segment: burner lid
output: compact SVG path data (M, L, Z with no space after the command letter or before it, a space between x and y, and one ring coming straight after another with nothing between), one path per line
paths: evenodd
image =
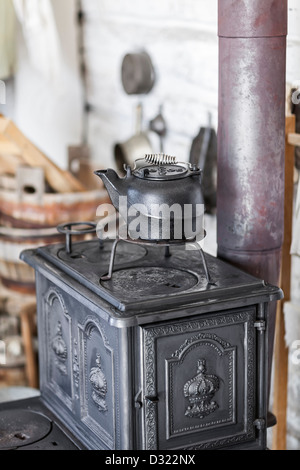
M0 450L24 447L37 442L46 437L52 431L52 422L45 416L39 413L31 411L11 409L11 410L0 411Z
M131 268L115 271L110 281L101 282L102 287L112 292L115 292L124 297L128 297L128 293L132 299L152 298L156 296L167 295L187 291L198 284L198 277L187 271L172 268L152 267L135 267Z

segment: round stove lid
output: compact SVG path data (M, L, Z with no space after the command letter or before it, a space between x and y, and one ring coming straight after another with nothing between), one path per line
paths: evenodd
M121 294L124 298L129 296L135 299L153 298L157 296L174 294L180 292L186 291L196 286L199 281L198 277L194 274L188 271L173 268L149 267L135 267L131 268L115 271L110 281L101 282L102 286L111 292Z
M25 410L11 410L0 411L0 450L9 449L14 449L27 446L35 443L46 437L52 431L52 422L45 416L36 412Z

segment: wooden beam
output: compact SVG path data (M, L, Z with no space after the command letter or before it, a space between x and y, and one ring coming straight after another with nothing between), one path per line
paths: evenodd
M2 154L1 151L1 143L0 146L0 173L1 175L6 174L15 175L19 166L24 165L24 163L20 157L12 154Z
M46 179L51 187L59 193L66 193L86 191L86 188L72 175L67 171L62 170L36 147L30 140L26 138L13 122L7 118L0 117L0 135L1 135L12 144L17 147L20 152L25 163L31 166L40 167L44 169Z
M293 146L300 146L300 134L292 132L288 134L288 144L292 145Z
M19 149L16 145L9 141L3 136L0 133L0 154L3 155L14 155L21 156L21 153Z
M281 287L284 293L285 297L278 305L276 328L274 359L274 397L273 412L277 419L277 426L274 427L273 434L273 450L286 450L288 387L288 349L285 343L284 303L290 300L291 296L291 258L290 251L292 240L293 212L294 184L294 175L295 153L294 144L290 143L289 136L295 132L295 116L288 116L286 119L286 159L285 182L285 231L283 248L282 253L281 280Z

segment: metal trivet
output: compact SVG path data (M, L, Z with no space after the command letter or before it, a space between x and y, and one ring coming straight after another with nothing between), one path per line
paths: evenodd
M90 263L98 263L99 259L97 249L94 247L90 249L78 250L79 249L73 250L72 236L79 236L92 235L97 233L97 224L93 222L77 222L73 223L68 223L62 224L57 227L58 232L66 236L65 249L60 250L58 253L58 257L64 261L69 262L70 258L73 260L84 260ZM126 247L122 246L118 254L120 261L125 263L129 258L132 263L147 255L147 249L141 246L129 249ZM111 250L103 240L103 237L98 237L99 241L99 250L101 253L101 263L109 262L111 257ZM115 240L108 240L110 246L113 246ZM80 230L79 227L83 227Z
M118 245L121 241L133 244L145 246L165 246L165 257L167 258L172 256L171 249L170 251L171 246L188 246L193 247L199 251L200 255L204 268L206 278L208 285L216 285L212 280L205 257L204 253L200 245L196 241L196 239L190 240L189 241L185 240L152 241L138 240L134 240L128 237L127 239L122 238L118 237L115 241L113 245L111 255L108 275L101 277L101 281L106 282L112 279L115 260L116 253Z
M72 222L68 223L62 224L57 227L57 231L62 234L66 236L66 253L71 256L72 253L72 236L83 236L91 234L95 234L97 230L97 224L93 222ZM76 229L72 228L75 227L86 227L88 228ZM102 242L100 239L100 243L102 247Z
M156 247L165 247L165 257L168 258L172 256L170 248L174 246L189 246L189 247L199 251L205 274L208 285L216 285L212 280L208 267L204 253L199 243L196 242L196 238L189 240L172 240L152 241L136 239L136 240L129 237L125 238L117 237L113 244L110 257L109 270L107 275L100 278L100 281L105 282L112 280L117 249L120 242L123 242L145 247L149 246ZM66 251L67 255L80 258L86 256L83 254L74 253L72 256L72 236L82 236L90 234L95 234L97 231L97 224L93 222L76 222L74 223L70 223L62 224L57 227L58 232L66 236ZM103 239L99 238L100 249L103 249L104 245ZM84 227L81 229L76 229L73 227ZM204 239L206 235L204 231Z

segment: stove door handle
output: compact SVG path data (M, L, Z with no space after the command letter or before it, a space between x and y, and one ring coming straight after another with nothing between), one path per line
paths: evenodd
M151 403L154 404L158 403L159 402L159 398L156 396L157 397L145 396L145 400L146 400Z

